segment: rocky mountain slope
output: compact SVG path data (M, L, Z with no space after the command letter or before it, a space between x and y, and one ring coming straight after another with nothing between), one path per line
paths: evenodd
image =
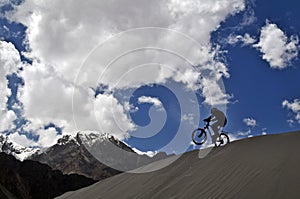
M266 199L287 198L293 199L299 198L300 192L300 174L299 170L300 166L300 146L299 142L300 138L300 131L296 132L256 137L235 141L223 147L215 148L203 159L199 159L199 151L194 151L184 154L176 161L163 169L148 173L139 174L127 173L123 173L104 180L97 183L92 186L62 195L57 199L63 199L70 198L74 199L89 198L244 198L262 198ZM167 162L169 158L144 166L148 169Z
M0 198L3 199L7 198L30 199L49 199L62 194L67 191L75 190L92 184L96 181L76 174L67 175L63 175L61 171L56 170L52 170L48 165L42 164L38 162L27 160L22 162L16 159L12 155L8 155L2 152L0 154Z
M100 162L93 156L91 155L82 142L81 137L82 135L78 133L76 136L66 135L59 139L57 143L43 152L32 155L29 159L41 162L47 164L53 168L53 169L57 169L61 171L65 174L70 174L75 173L83 175L92 178L96 180L100 180L111 176L120 173L119 171L106 166Z
M124 143L107 134L100 134L96 132L78 132L75 136L67 135L64 136L53 146L42 152L39 152L29 157L29 159L41 162L47 164L53 168L61 171L65 174L77 173L96 180L100 180L117 174L125 170L118 169L123 162L126 162L127 170L144 165L156 160L163 159L168 156L164 153L159 153L152 158L146 155L140 155L136 153L128 146ZM93 155L89 152L93 151Z

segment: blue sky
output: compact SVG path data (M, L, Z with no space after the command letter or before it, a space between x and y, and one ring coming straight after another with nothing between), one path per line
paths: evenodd
M73 133L77 130L98 130L96 123L100 124L100 131L119 131L120 138L126 137L125 142L142 151L163 150L169 152L181 152L190 148L190 136L193 129L204 124L201 120L208 116L210 107L216 106L225 111L228 118L226 129L234 138L242 138L255 135L279 133L300 130L300 101L300 62L298 57L299 45L298 40L300 29L298 9L300 2L295 0L269 2L260 0L235 1L239 11L235 12L236 6L226 5L222 12L202 14L185 5L172 4L175 15L156 15L152 9L146 9L140 14L138 9L130 9L136 6L142 11L147 5L124 5L125 13L118 11L121 7L114 5L99 5L99 9L106 9L101 14L91 6L85 4L83 8L63 4L56 10L54 6L61 5L57 1L46 10L47 4L36 5L30 1L25 1L24 6L13 8L7 5L1 9L0 28L0 39L5 42L11 42L19 53L28 52L19 56L21 60L14 70L6 75L8 82L7 88L11 91L3 111L3 118L11 109L14 113L13 125L1 132L12 136L16 142L32 145L50 146L60 136L65 133ZM213 81L218 73L208 73L201 64L195 65L192 73L179 69L185 65L180 57L172 57L168 51L161 50L159 59L151 60L154 55L151 50L139 51L132 51L128 54L123 55L102 74L94 68L89 68L96 58L99 65L113 59L112 55L119 51L110 47L118 42L126 50L132 50L136 41L140 42L138 46L146 47L143 42L156 43L158 32L148 30L144 32L131 32L115 37L119 32L149 26L173 29L188 36L211 50L205 57L217 53L209 62L218 66L222 74L219 85L225 89L218 90L218 95L227 94L222 102L214 102L218 98L209 99L203 87L195 88L194 74L200 74ZM160 70L163 65L174 68L169 71L157 73L147 70L143 64L158 62L162 65L151 67ZM173 47L192 60L198 58L185 50L185 45ZM197 27L202 15L204 20L217 16L212 26L205 22L203 27ZM274 34L274 43L278 45L279 52L273 52L267 37ZM171 39L177 37L172 43L179 43L180 34L167 32ZM66 96L75 84L80 89L72 97ZM108 104L113 106L114 116L106 115ZM202 1L194 0L186 3L195 3L201 11ZM19 11L12 18L6 11L15 9ZM109 42L97 47L95 43L108 38ZM131 65L133 59L136 67L125 71L126 64ZM150 20L143 18L143 12L148 12ZM148 38L148 34L156 39L147 41L140 38ZM99 22L99 30L95 19L107 19ZM121 14L110 15L109 9ZM40 14L40 18L30 14L35 12ZM158 3L150 3L154 10ZM161 13L165 12L165 6L161 6ZM86 17L84 8L91 14ZM96 121L90 122L96 114ZM92 114L85 109L94 110ZM192 39L185 41L186 46ZM165 79L160 81L161 74ZM155 80L147 80L153 76ZM4 1L0 5L9 3ZM180 87L183 91L177 92ZM208 105L207 100L213 103ZM9 52L4 49L2 53ZM89 98L91 92L92 102Z
M258 124L252 131L256 134L260 134L262 128L266 128L269 133L277 133L291 131L299 129L299 124L289 125L286 121L288 118L288 111L282 109L282 101L286 99L291 100L299 97L299 78L300 74L299 65L299 60L295 59L289 67L282 70L271 69L269 64L265 60L261 59L261 55L254 47L226 46L228 52L227 59L231 76L230 79L224 80L226 89L229 93L233 93L234 97L238 102L229 105L228 116L230 120L237 121L241 121L246 117L252 117L256 119ZM259 28L265 24L267 20L277 24L282 30L288 34L299 34L300 25L297 21L298 16L297 9L300 4L298 1L289 1L282 3L275 1L270 4L264 1L255 1L253 9L255 14L256 21L250 26L245 29L237 31L238 34L242 34L249 33L257 38L259 37ZM229 123L228 128L232 131L245 128L241 124ZM239 20L237 15L223 24L224 28L229 24L234 23L235 20ZM221 33L216 32L221 38L224 31L220 30Z

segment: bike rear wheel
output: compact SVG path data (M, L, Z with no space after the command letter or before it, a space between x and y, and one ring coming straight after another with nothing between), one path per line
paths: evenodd
M229 143L230 141L229 137L226 132L221 132L219 136L220 137L218 137L216 142L217 146L223 146Z
M192 134L192 138L193 142L197 145L201 145L205 143L207 139L207 135L204 129L198 128L199 129L195 129Z

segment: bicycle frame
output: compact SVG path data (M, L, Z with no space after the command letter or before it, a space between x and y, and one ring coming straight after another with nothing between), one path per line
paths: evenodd
M228 133L223 131L222 128L220 128L218 133L218 137L215 141L211 132L212 131L213 131L210 125L210 121L208 120L204 120L204 122L206 122L205 126L202 128L198 128L193 131L192 136L193 142L198 145L200 145L204 144L207 140L207 132L208 132L210 137L211 137L213 142L215 145L216 146L220 146L223 145L224 142L224 138L221 138L221 136L225 136L227 141L227 143L225 140L225 144L226 144L231 141L230 140L228 136ZM205 136L201 142L195 141L196 136L196 132L200 130L205 132ZM201 134L202 137L202 131L200 135L198 135L198 139L199 138ZM217 142L220 142L220 144L218 145ZM215 133L214 131L214 135L215 137ZM218 139L220 140L217 140Z
M203 129L207 132L208 132L211 138L213 137L212 133L211 132L212 130L215 136L215 133L212 129L210 125L210 121L205 120L203 121L207 123L206 124ZM223 131L223 130L222 126L220 129L219 127L218 134L219 137L221 133L224 133L229 134L227 132Z
M206 121L205 120L206 124L203 129L206 131L208 131L208 132L211 138L212 136L211 129L209 128L210 126L210 122Z

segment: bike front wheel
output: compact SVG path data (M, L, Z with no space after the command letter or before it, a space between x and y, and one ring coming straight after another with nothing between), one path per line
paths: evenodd
M223 146L229 143L230 142L229 135L228 137L227 133L223 132L221 133L220 133L219 137L218 137L216 142L217 146Z
M207 135L204 129L198 128L199 129L195 129L192 134L192 138L193 142L197 145L201 145L205 143L207 139Z

